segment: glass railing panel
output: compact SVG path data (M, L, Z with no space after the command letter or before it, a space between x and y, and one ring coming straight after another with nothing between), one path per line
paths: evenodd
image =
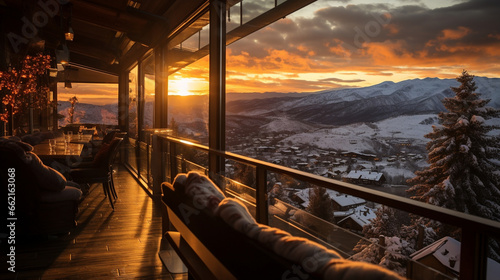
M293 235L310 239L338 252L344 257L348 257L352 255L354 247L362 237L336 225L328 222L313 215L304 210L291 205L278 199L271 199L269 206L269 225L275 227L282 229Z
M138 171L136 151L137 145L136 140L132 138L128 138L128 142L126 146L126 153L127 157L126 159L129 166L136 172Z
M153 181L153 174L152 167L153 159L152 161L153 151L153 147L151 143L148 147L148 171L147 169L148 175L148 184L151 188L152 187Z
M178 144L177 149L177 154L182 157L182 159L193 164L199 165L205 169L208 169L208 153L198 150L188 146L179 146Z
M490 236L487 240L488 251L487 255L486 272L486 279L494 279L500 275L500 238Z
M148 154L149 154L148 150L148 146L145 142L139 141L138 140L139 158L139 176L146 182L148 182Z
M161 166L163 170L162 175L163 175L162 180L162 182L173 182L173 178L171 170L170 166L171 167L172 165L170 155L170 147L171 143L163 139L159 139L159 143L160 143L157 148L159 151L161 147L165 148L161 150L161 160L162 164Z
M197 159L196 153L180 149L178 144L177 152L183 150L176 160L179 172L187 172L191 170L201 170L210 176L218 186L225 190L226 196L235 198L245 204L250 212L256 217L257 207L267 207L269 225L285 230L293 235L308 238L336 251L347 259L372 263L382 266L410 279L460 279L459 269L464 265L468 269L467 276L473 271L472 264L485 255L480 253L459 256L464 251L482 250L482 246L471 242L469 238L461 240L463 235L468 236L475 234L482 238L483 229L467 227L468 232L462 233L461 223L457 223L456 219L463 219L464 223L469 223L467 217L455 216L443 210L441 214L439 210L434 208L426 209L445 222L444 216L451 215L457 227L416 215L415 213L426 213L421 210L412 212L412 204L403 199L392 198L392 203L398 202L409 206L404 208L407 212L367 200L371 198L380 202L383 195L367 189L362 199L333 190L338 188L345 189L344 183L328 179L323 180L285 169L239 158L226 159L225 174L217 174L207 173L205 166L188 160L186 155L191 155L191 159ZM498 272L497 250L488 251L487 270L479 263L481 270L488 276ZM263 203L257 201L256 188L263 188L269 198ZM267 168L266 186L258 186L257 176ZM202 151L202 161L207 162L207 153ZM486 243L494 245L497 239L490 238ZM196 147L185 145L186 149L196 150ZM353 185L352 190L360 187ZM431 213L425 216L434 217Z
M184 158L180 157L182 158L178 158L180 161L180 170L178 167L178 170L182 172L179 173L187 173L193 171L193 172L197 172L201 174L207 174L207 168L203 166L193 162L189 161Z
M452 279L458 276L459 266L458 261L461 248L459 240L461 236L460 229L412 214L363 199L314 185L288 176L275 173L268 173L269 186L268 215L269 225L285 230L292 234L310 239L333 249L346 258L376 264L396 272L402 276L412 279L421 275L433 278L417 278L421 279Z
M232 160L226 159L225 162L225 177L233 180L239 182L244 185L249 186L255 190L256 184L256 171L255 166L247 164Z

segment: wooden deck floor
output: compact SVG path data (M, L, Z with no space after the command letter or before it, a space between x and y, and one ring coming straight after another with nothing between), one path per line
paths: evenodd
M22 247L17 247L16 266L16 274L0 272L0 279L187 279L187 274L171 274L163 266L158 254L161 244L161 218L160 209L124 168L119 168L114 180L118 194L118 198L113 211L104 195L100 184L94 184L85 198L79 206L80 211L77 218L78 226L72 233L64 236L46 238L25 241Z

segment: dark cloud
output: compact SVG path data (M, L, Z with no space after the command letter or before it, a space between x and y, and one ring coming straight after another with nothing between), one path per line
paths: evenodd
M486 73L499 73L497 63L500 58L500 0L485 0L457 1L453 6L431 9L421 1L401 0L390 4L363 4L355 5L348 1L319 1L315 3L327 2L324 7L301 17L299 13L289 16L246 37L229 46L228 53L228 70L254 74L267 73L286 75L311 73L362 72L369 75L390 76L407 71L424 76L434 76L440 71L452 73L456 68L477 69ZM352 80L337 80L330 78L318 81L310 87L333 86L329 82L345 83ZM359 82L355 78L352 83ZM261 0L251 2L255 4Z
M450 7L432 10L420 5L408 5L396 7L386 4L360 5L351 5L336 7L329 7L318 10L313 18L300 18L294 21L281 21L257 33L256 37L260 38L254 47L284 49L296 53L305 54L310 50L317 56L333 56L331 48L342 46L351 52L359 51L366 44L391 41L400 41L405 48L402 53L408 52L415 56L425 50L427 55L448 55L438 46L444 44L450 47L464 45L462 46L479 47L499 42L495 34L500 34L498 27L500 23L500 1L467 1ZM442 33L448 30L454 30L462 26L471 31L462 38L444 38ZM434 41L439 44L428 45Z

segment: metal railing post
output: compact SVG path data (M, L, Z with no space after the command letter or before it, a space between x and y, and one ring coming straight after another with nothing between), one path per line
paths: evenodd
M267 191L267 171L264 167L257 165L256 168L256 218L257 222L268 225L268 214Z
M479 232L475 229L470 229L463 226L462 231L461 245L460 252L460 279L472 279L485 280L487 272L487 238L485 234ZM472 259L474 262L463 261L466 259ZM471 258L466 258L466 256L474 256Z
M170 167L170 178L172 184L173 182L173 181L177 174L177 157L176 144L172 142L169 143L170 147L169 149Z

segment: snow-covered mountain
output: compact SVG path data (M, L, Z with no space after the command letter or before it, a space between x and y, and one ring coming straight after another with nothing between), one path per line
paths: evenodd
M99 105L83 103L75 103L74 118L74 123L92 123L101 124L114 125L118 124L118 107L117 103L113 104ZM59 120L59 125L64 126L69 122L69 116L70 101L58 101L58 113L64 117Z
M331 126L346 125L360 123L376 122L396 117L432 114L436 114L445 110L441 102L443 98L454 96L450 87L460 85L455 79L424 78L420 79L408 80L396 83L392 82L384 82L370 87L327 90L311 94L302 94L296 93L286 94L268 93L269 98L265 98L266 94L232 95L227 103L227 128L256 127L269 132L280 132L284 131L305 132L317 129L324 125ZM169 121L173 118L179 123L204 123L208 117L208 96L169 96ZM100 105L77 103L75 109L75 122L117 124L117 104ZM483 98L492 99L488 106L500 108L500 78L475 77L475 81L478 88L477 92L481 93ZM60 125L65 125L67 121L69 102L60 100L58 111L65 117L60 121ZM145 112L146 123L152 123L153 103L147 102ZM251 100L249 96L256 97Z
M266 116L270 117L279 116L285 116L292 120L328 125L343 125L361 122L374 122L398 116L428 114L435 114L445 109L441 102L443 98L450 97L454 95L450 87L456 87L460 84L454 79L425 78L421 79L408 80L396 83L392 82L384 82L373 86L361 88L352 88L324 91L298 98L289 98L285 97L268 99L248 100L239 100L227 103L227 113L243 116ZM482 93L482 98L491 99L489 106L500 108L500 78L475 77L475 81L478 88L477 92Z

